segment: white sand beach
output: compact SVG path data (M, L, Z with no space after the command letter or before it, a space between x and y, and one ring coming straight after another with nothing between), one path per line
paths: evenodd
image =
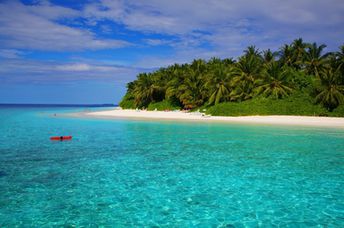
M344 118L326 117L295 116L249 116L235 117L213 116L208 116L198 112L191 112L187 113L180 111L153 111L131 110L127 110L115 109L113 110L99 111L82 113L81 115L89 117L102 118L112 118L116 119L120 118L133 119L148 119L171 120L189 121L218 122L244 123L249 124L283 125L306 126L324 127L337 128L344 128Z

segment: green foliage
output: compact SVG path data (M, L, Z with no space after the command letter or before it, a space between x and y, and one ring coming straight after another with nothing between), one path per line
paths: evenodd
M234 73L235 77L233 78L231 83L234 88L230 95L232 101L240 101L247 100L252 98L254 94L254 89L256 88L260 78L262 77L263 64L262 59L258 56L258 52L253 49L253 47L249 47L244 56L240 58L238 63L234 66Z
M308 43L304 43L302 38L300 38L294 40L291 45L292 53L292 60L293 64L292 66L296 69L300 69L302 68L304 64L306 50L305 52L305 49L310 46L309 45Z
M323 50L326 46L325 44L321 45L318 47L316 43L313 43L311 46L310 44L306 53L305 58L306 72L309 74L318 76L321 69L324 66L325 56L322 55Z
M124 109L132 109L136 108L135 102L133 97L132 99L127 93L120 102L119 104L121 108L122 107Z
M344 89L344 85L340 85L341 74L340 69L325 68L320 72L319 77L321 84L317 89L319 91L317 96L316 97L316 102L321 104L325 107L330 111L339 106L339 105L344 103L344 94L343 96Z
M211 94L208 103L211 104L217 104L221 101L226 101L230 99L230 92L231 88L230 84L233 74L234 73L233 68L227 67L223 64L220 63L214 70L210 72L208 81L206 82L205 86L207 86L211 92Z
M269 49L261 51L254 46L249 46L237 60L230 58L223 59L213 58L208 61L197 59L189 64L177 64L148 73L142 73L138 75L137 79L127 85L127 92L120 104L124 108L149 107L152 111L156 108L160 110L180 108L197 110L201 107L210 107L214 114L221 113L225 115L250 114L263 114L328 115L333 111L339 115L336 107L340 106L344 101L344 46L340 47L338 52L322 53L327 46L307 43L300 38L295 40L290 44L285 44L278 53Z
M313 76L308 75L305 71L301 71L290 68L289 67L290 72L290 76L288 80L288 82L290 82L296 90L304 91L305 89L310 92L315 86L315 77Z
M330 112L331 116L336 117L344 117L344 105L342 105L338 106L336 109L335 108L331 114Z
M281 66L278 62L271 62L267 64L266 63L263 75L263 79L262 79L260 84L256 89L256 90L258 94L262 94L267 97L271 97L276 99L286 97L293 91L293 89L288 81L290 74L289 68L285 66Z
M124 100L120 102L120 107L122 107L124 109L134 109L136 108L134 100Z
M263 50L262 57L264 61L264 63L270 63L275 61L275 58L277 54L276 52L272 52L269 48L268 50L264 51Z
M181 108L177 102L174 102L169 100L165 100L163 101L154 103L150 103L148 107L148 110L153 111L151 110L155 110L155 109L159 111L170 110L180 110Z
M223 103L210 107L207 111L207 113L216 116L238 116L261 115L293 115L316 116L326 116L330 113L324 108L319 105L314 105L312 102L312 98L304 94L294 94L287 98L283 99L276 100L276 99L260 97L242 102L229 102Z

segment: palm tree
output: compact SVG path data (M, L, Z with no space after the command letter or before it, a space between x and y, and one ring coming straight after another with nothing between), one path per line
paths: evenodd
M207 65L209 69L213 69L217 66L222 63L221 59L213 57L213 58L210 59L207 63Z
M249 57L256 57L260 58L260 54L261 54L258 48L256 48L253 44L252 46L248 46L246 50L244 50L244 56Z
M318 94L315 99L316 99L316 102L321 104L325 106L330 112L340 104L344 102L344 85L340 85L339 79L340 80L341 73L339 68L335 69L334 69L330 67L326 67L321 70L319 74L319 77L321 85L318 88Z
M205 72L206 70L206 63L205 61L201 59L196 59L198 60L195 60L191 63L190 68L195 72L197 73L195 74L201 74Z
M182 104L183 104L184 108L191 109L200 106L204 103L204 94L202 90L203 88L203 84L202 80L199 79L197 74L193 71L189 69L186 73L185 78L181 85L177 88L177 96Z
M264 51L263 50L262 57L262 58L266 64L271 62L274 61L277 54L278 53L273 52L269 49Z
M210 106L212 104L217 104L222 101L226 101L231 100L229 96L231 88L230 89L230 84L233 73L233 68L226 68L225 64L220 64L212 71L208 80L205 84L205 86L209 90L211 94L208 102Z
M247 100L253 98L254 95L252 91L253 90L251 85L243 83L240 83L234 88L233 89L229 95L231 101L242 101Z
M166 94L166 98L174 100L177 99L180 104L185 108L190 109L199 106L203 104L205 95L203 89L203 80L201 80L201 76L197 71L197 67L195 68L196 63L193 65L194 69L189 65L185 64L180 66L179 68L175 70L175 74L174 78L169 81L167 85Z
M136 81L132 81L132 82L127 83L126 88L127 86L127 92L129 93L133 93L135 87Z
M127 86L127 91L126 93L122 99L119 104L121 107L130 108L134 108L136 107L135 100L134 89L136 85L136 81L131 82L127 83L126 88Z
M292 47L286 44L280 49L279 53L280 57L280 60L284 65L289 66L293 66L294 64L293 51Z
M340 68L341 74L341 80L340 78L341 84L344 84L344 43L341 47L340 45L340 51L336 52L335 53L336 58L336 62L338 62L338 67Z
M293 65L296 69L300 69L303 67L303 63L305 56L306 51L304 50L310 45L306 43L304 43L302 38L298 38L300 39L295 39L291 45L291 46L293 53Z
M188 65L184 64L184 65L175 64L166 68L162 68L155 72L154 82L158 87L160 91L160 95L162 95L163 99L167 98L169 99L173 97L175 97L172 89L176 87L177 88L180 83L179 80L185 80L181 78L181 75L184 70L183 69L183 68ZM175 85L174 87L172 86Z
M263 79L259 81L260 85L261 86L258 86L256 90L257 94L261 94L267 97L271 96L272 97L276 99L285 97L289 95L292 91L293 90L291 86L289 84L287 79L288 79L290 73L286 66L282 66L277 62L272 62L267 65L266 65L265 69L263 73Z
M322 53L326 45L323 44L319 46L318 47L316 43L314 43L308 47L305 57L306 71L309 75L310 74L317 76L319 75L319 72L324 63L325 59L326 56L322 55Z
M341 84L344 84L344 45L343 45L339 47L340 50L336 52L333 53L332 58L330 61L330 64L335 67L340 69L341 73L341 80L340 78Z
M225 60L224 58L222 62L227 66L231 66L237 61L233 60L233 58L225 58Z
M135 104L138 108L139 107L147 106L150 102L154 101L154 94L157 90L157 88L152 79L152 77L150 74L142 73L143 74L139 74L133 90L133 92L135 99Z
M184 81L186 77L186 72L188 68L188 65L184 64L185 65L179 65L175 64L170 70L171 77L169 81L167 82L166 87L166 93L165 98L174 100L177 99L179 100L179 94L180 96L178 89Z
M240 58L234 69L234 74L235 76L231 82L233 87L235 87L239 86L240 88L246 90L242 92L238 92L238 93L243 94L245 94L245 96L238 96L238 95L235 91L239 91L235 89L234 90L234 92L230 95L237 98L237 100L244 100L248 99L248 98L247 94L251 94L256 85L255 81L261 77L261 69L262 63L260 58L250 55L252 56L244 56Z

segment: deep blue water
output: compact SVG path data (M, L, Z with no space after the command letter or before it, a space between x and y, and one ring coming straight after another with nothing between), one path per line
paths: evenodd
M81 110L85 108L41 107L11 107L1 106L0 111L0 227L91 226L134 227L151 226L176 227L258 227L284 226L295 227L344 227L344 131L336 129L255 126L227 124L159 122L141 121L81 119L60 117L61 112ZM53 142L48 139L53 135L74 135L73 141Z

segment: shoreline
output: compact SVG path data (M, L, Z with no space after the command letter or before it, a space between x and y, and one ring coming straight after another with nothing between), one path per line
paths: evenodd
M131 110L114 109L114 110L97 111L68 114L67 116L92 118L111 119L153 120L187 121L188 122L202 122L207 123L207 122L247 124L273 125L294 126L307 126L314 127L337 128L344 129L344 118L340 117L324 117L302 116L272 115L274 116L241 116L237 117L223 116L208 116L198 112L193 112L187 113L180 111L153 111Z

